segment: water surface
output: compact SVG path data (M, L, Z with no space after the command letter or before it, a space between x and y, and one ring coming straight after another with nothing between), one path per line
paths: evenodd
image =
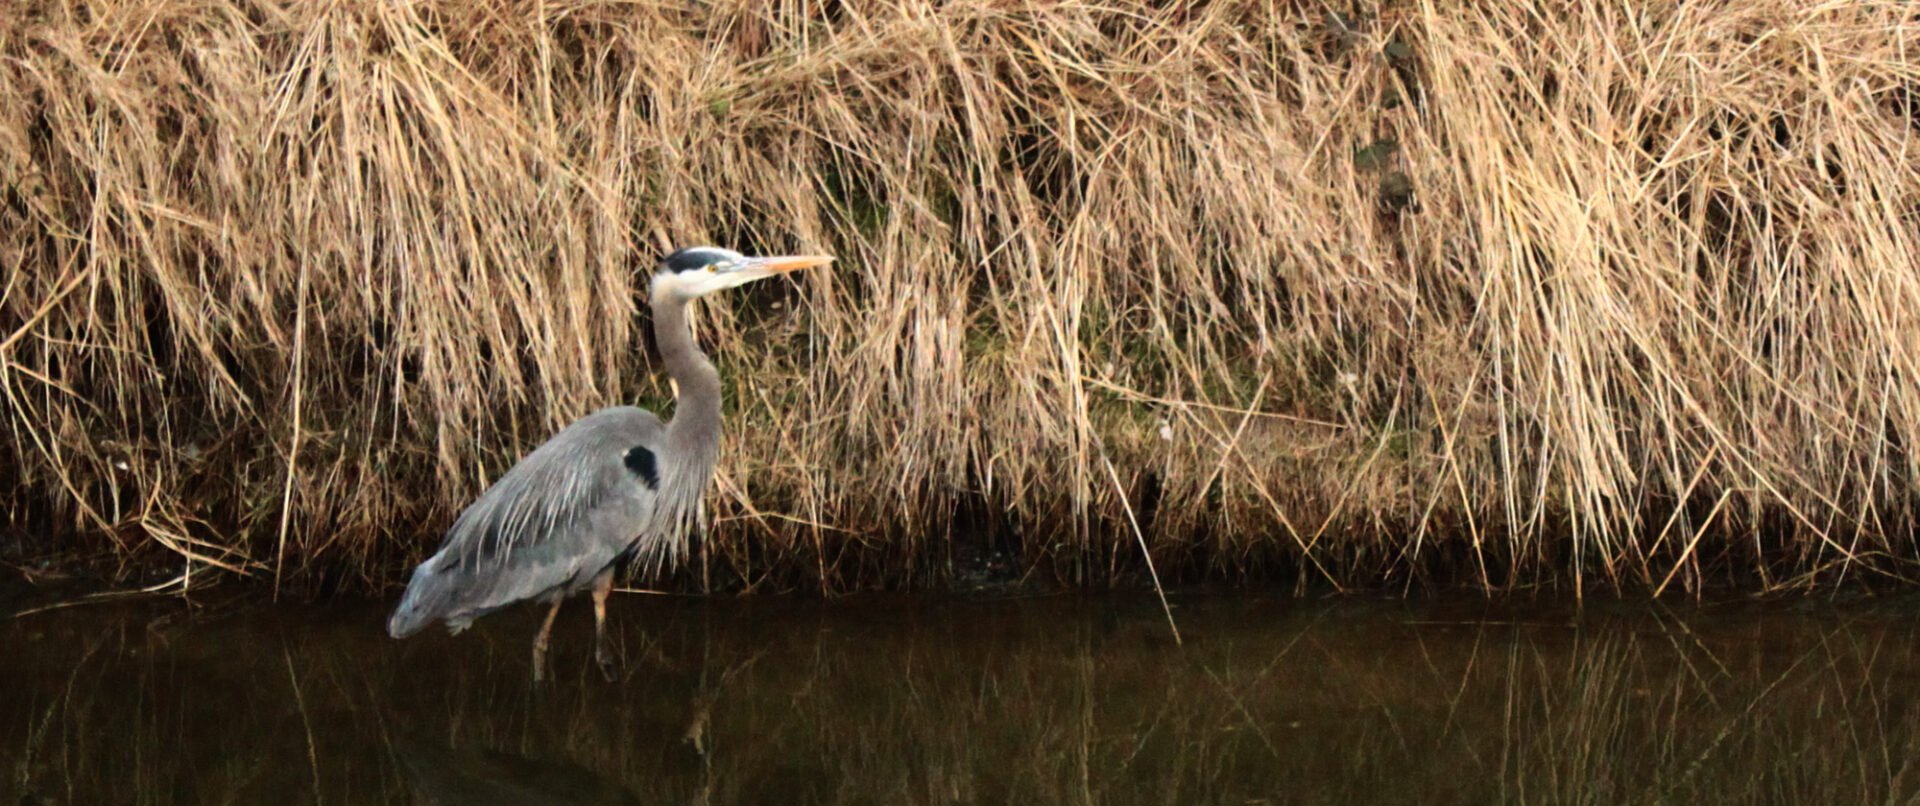
M184 606L176 602L84 606L0 620L0 803L756 803L1885 802L1920 796L1920 647L1914 598L1691 605L1492 606L1484 603L1181 596L1173 600L1186 645L1175 646L1151 597L1047 598L999 601L901 599L706 601L629 595L614 599L621 679L606 683L590 662L590 608L565 609L553 643L555 681L536 689L528 678L528 644L538 616L529 609L492 615L458 638L437 630L399 643L383 635L384 606Z

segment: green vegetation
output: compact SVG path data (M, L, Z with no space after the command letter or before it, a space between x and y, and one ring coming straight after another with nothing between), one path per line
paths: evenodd
M643 301L649 264L666 247L697 242L839 254L835 268L703 307L700 333L727 370L732 420L702 570L671 583L838 590L926 584L967 533L955 512L992 513L1032 569L1138 565L1129 504L1161 565L1185 574L1342 587L1446 585L1682 592L1734 577L1768 589L1913 578L1920 429L1920 174L1912 157L1920 105L1920 7L1899 3L1712 2L1632 9L1540 0L1510 4L1173 4L1165 8L975 2L688 6L654 2L253 4L214 0L25 0L0 18L0 479L14 557L184 584L238 575L292 589L389 585L477 490L555 429L598 405L669 397L650 355Z

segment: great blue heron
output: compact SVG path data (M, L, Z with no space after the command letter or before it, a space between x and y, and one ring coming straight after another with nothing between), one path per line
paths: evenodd
M689 303L712 292L834 260L824 256L749 257L728 249L705 246L680 249L664 258L649 287L656 341L667 372L677 385L675 416L666 425L652 413L630 405L606 408L581 417L522 459L461 513L436 553L418 566L387 626L392 637L403 638L442 618L455 635L483 615L516 602L539 599L550 606L533 646L534 680L543 680L549 634L563 598L590 587L595 608L595 661L610 678L612 663L605 632L605 605L616 569L629 561L655 571L680 563L716 458L722 424L720 378L693 338L688 317Z

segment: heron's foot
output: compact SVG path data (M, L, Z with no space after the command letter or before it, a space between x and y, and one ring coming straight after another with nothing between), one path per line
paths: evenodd
M711 701L697 706L689 717L687 726L683 733L682 741L690 747L696 755L706 756L706 730L710 719L711 709Z
M618 668L609 646L605 640L596 641L595 661L604 679L610 683L619 681Z

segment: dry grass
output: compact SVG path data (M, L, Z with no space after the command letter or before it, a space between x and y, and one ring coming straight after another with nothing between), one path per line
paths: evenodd
M703 335L730 381L730 425L704 578L749 589L924 584L949 572L957 516L1013 526L1024 565L1073 584L1100 584L1141 567L1109 460L1162 567L1179 576L1272 577L1341 586L1438 582L1684 590L1731 571L1774 587L1906 575L1913 560L1919 418L1920 8L1906 2L1799 2L1414 4L1334 12L1318 4L782 3L28 0L0 21L0 384L6 402L0 486L30 555L111 558L115 568L229 572L305 586L395 580L470 495L567 419L612 402L666 403L636 303L650 259L673 243L833 251L838 269L705 306Z

